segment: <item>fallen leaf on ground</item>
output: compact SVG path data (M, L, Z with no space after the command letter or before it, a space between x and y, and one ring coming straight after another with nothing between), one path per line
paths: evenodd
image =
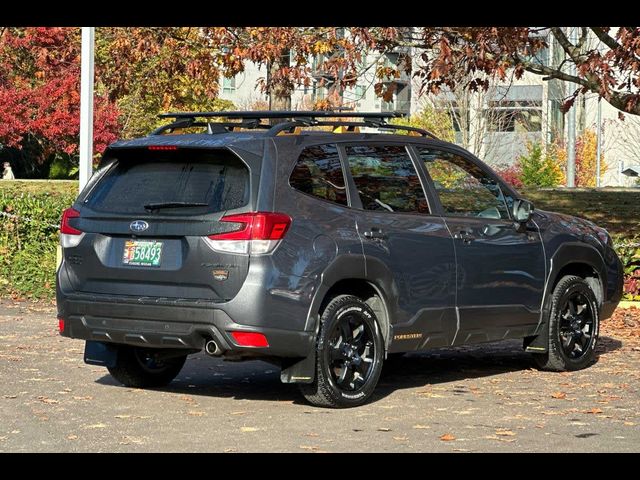
M259 430L258 428L252 427L242 427L239 429L243 432L255 432Z
M3 395L4 398L9 399L13 399L17 398L17 395Z
M635 426L636 424L634 422L626 421L624 423L625 426Z
M565 399L567 395L566 394L565 392L556 392L552 394L551 397L557 399Z
M394 436L393 439L397 441L404 441L408 440L408 437L400 437Z
M305 446L301 445L299 448L312 451L316 451L320 448L317 446Z
M67 438L69 440L74 440L78 439L78 436L76 435L68 435Z
M378 431L385 432L389 432L392 430L389 428L385 427L381 427L377 429Z
M509 430L496 430L495 434L499 436L514 436L516 435L513 431Z
M201 411L199 411L191 410L187 412L188 415L193 416L198 416L198 417L206 415L205 414L205 412Z
M114 418L120 419L124 419L129 418L132 416L130 415L126 415L122 414L120 415L115 415Z
M230 453L235 452L238 450L234 448L225 448L224 451L226 453Z
M584 413L589 414L598 414L603 413L603 410L599 408L592 408L592 409L584 411Z
M412 428L417 429L429 429L432 427L425 425L417 424L412 427Z
M453 435L449 433L447 433L440 436L440 440L443 441L452 441L456 440L456 437Z
M96 424L85 426L85 428L90 429L107 428L107 425L103 423L100 423Z
M42 396L40 396L36 398L43 403L48 404L58 404L59 402L57 400Z

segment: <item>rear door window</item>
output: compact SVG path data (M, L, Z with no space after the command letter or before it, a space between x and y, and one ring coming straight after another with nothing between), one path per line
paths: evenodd
M405 147L396 145L355 145L345 147L349 167L363 206L364 210L429 214L429 207L420 180L409 155Z
M297 190L316 197L346 206L348 202L344 178L337 148L335 144L328 144L324 145L317 145L305 148L301 153L296 165L290 176L290 185Z
M151 151L139 149L113 151L112 156L116 158L114 166L103 176L84 202L93 210L114 213L141 214L156 210L144 207L151 205L165 205L158 209L162 214L195 215L218 212L241 207L249 202L249 170L239 158L228 150L204 150L186 149L174 151ZM176 206L166 206L172 202Z

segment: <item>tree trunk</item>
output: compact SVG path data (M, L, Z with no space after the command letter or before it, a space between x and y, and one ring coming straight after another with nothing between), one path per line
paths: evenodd
M291 110L291 90L280 82L275 85L270 85L269 90L269 110ZM276 73L283 67L288 67L290 63L290 49L286 49L282 51L279 61L275 62L268 66L269 72L269 77L273 78Z

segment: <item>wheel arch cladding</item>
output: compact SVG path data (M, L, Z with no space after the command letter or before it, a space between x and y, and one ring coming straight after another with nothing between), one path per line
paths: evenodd
M319 316L329 302L338 295L352 295L358 297L372 309L375 314L385 342L385 349L389 344L391 336L391 325L388 312L387 303L381 289L376 285L368 280L357 278L346 278L338 281L331 286L325 294L322 301L319 306L317 314Z
M550 261L551 267L546 286L539 325L536 335L525 338L523 346L527 351L536 352L546 351L548 342L548 317L550 313L553 292L561 279L568 275L574 275L583 278L593 290L599 307L601 308L605 300L604 296L606 281L606 271L604 259L596 249L582 243L573 242L562 244L552 256Z
M549 304L549 298L558 282L566 275L574 275L585 279L594 291L599 307L606 300L604 297L604 287L606 284L606 269L605 262L601 254L593 247L577 243L563 244L554 254L551 261L552 267L549 276L549 280L547 290L545 294L545 309Z

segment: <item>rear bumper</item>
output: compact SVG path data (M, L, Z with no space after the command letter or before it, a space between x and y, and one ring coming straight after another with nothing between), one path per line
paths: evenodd
M243 325L235 322L227 313L208 302L203 304L165 299L111 297L86 294L73 294L65 295L58 293L58 313L65 321L63 336L80 339L157 348L175 348L201 350L208 339L214 339L222 349L232 354L279 357L306 357L314 347L314 336L309 332ZM269 346L263 348L239 346L230 335L231 331L259 332L266 336Z

